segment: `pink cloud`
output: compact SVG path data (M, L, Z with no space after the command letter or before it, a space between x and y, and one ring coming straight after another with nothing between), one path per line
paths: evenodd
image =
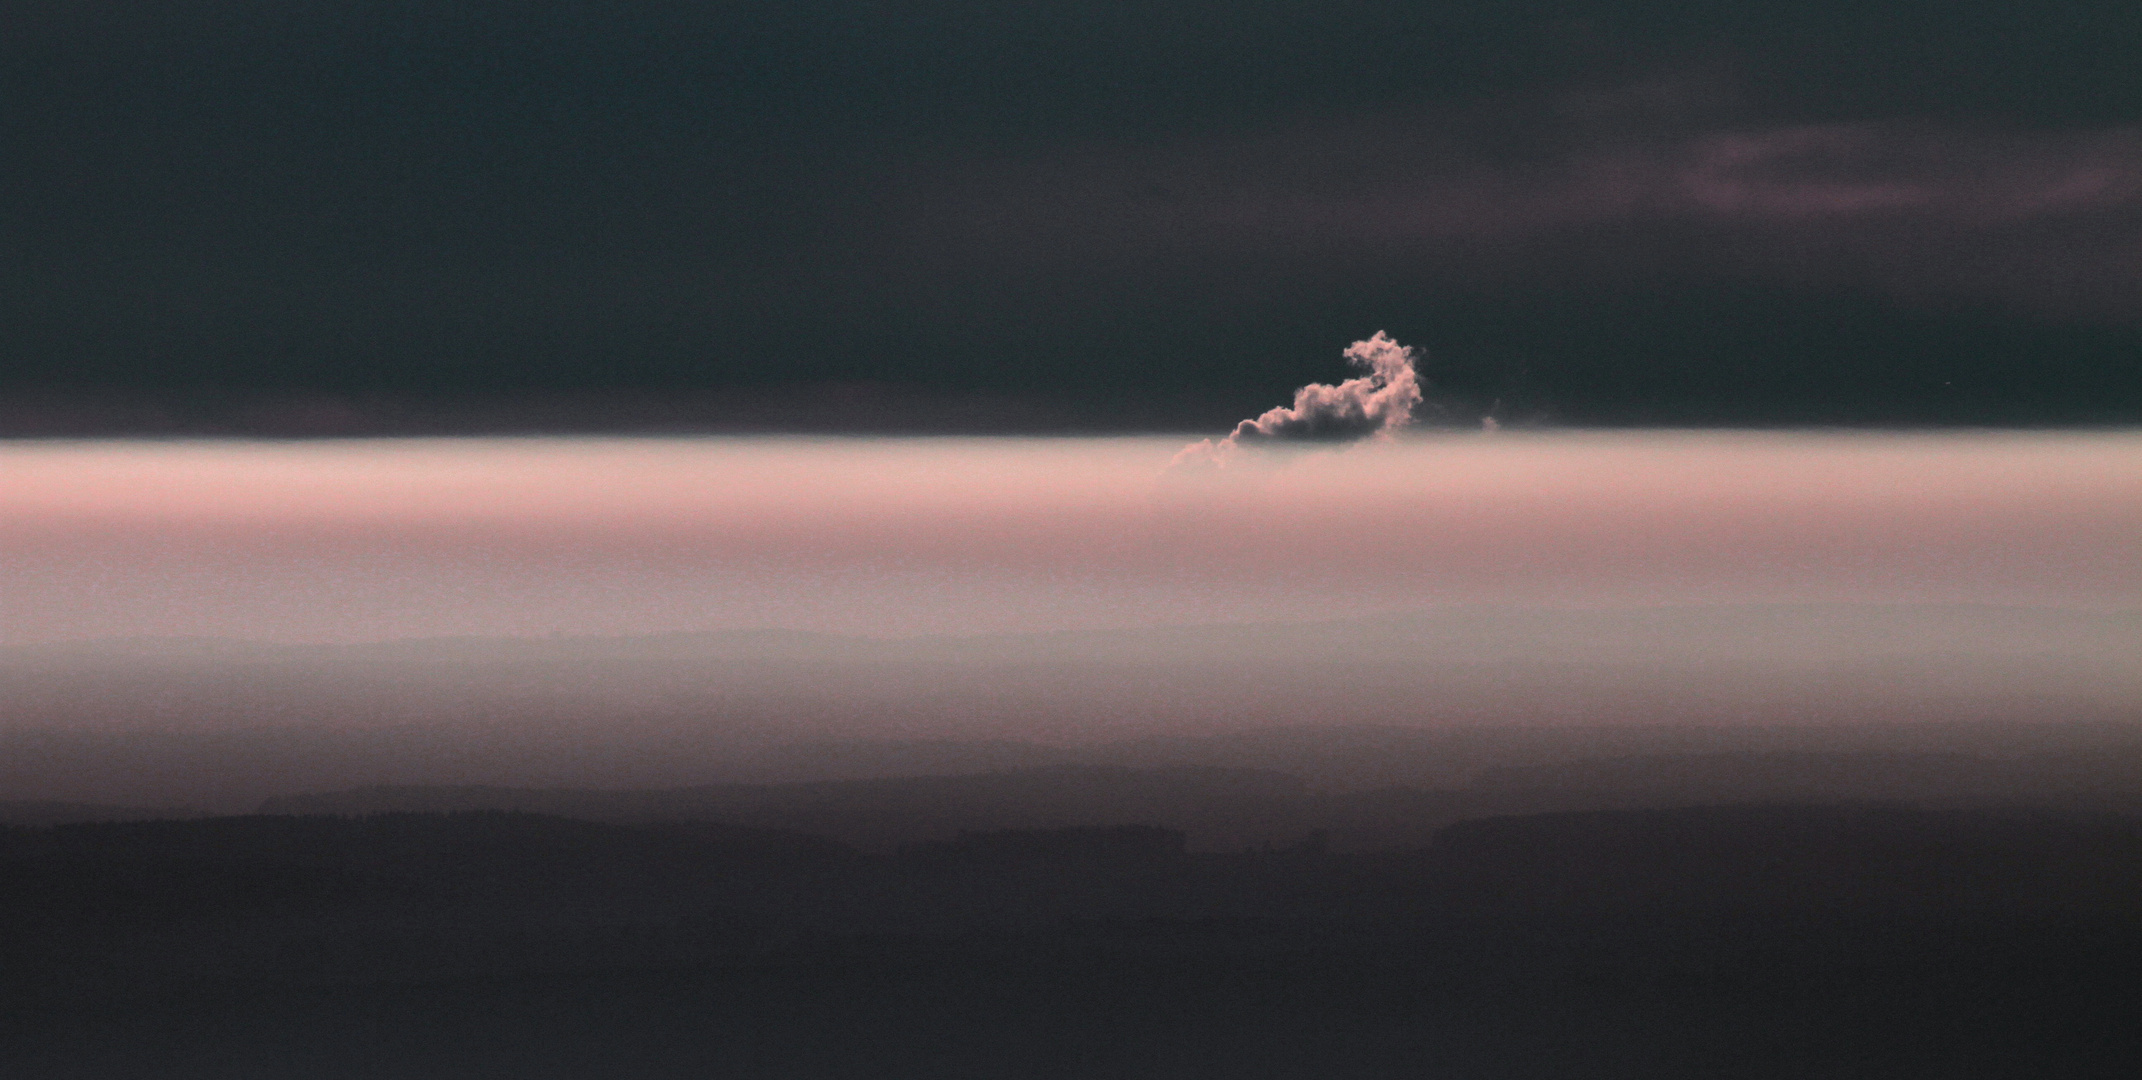
M1744 127L1679 125L1643 134L1602 126L1531 138L1522 153L1500 148L1451 118L1422 116L1343 125L1285 124L1251 135L1132 147L1093 143L992 162L945 163L918 171L891 223L897 249L1004 274L1080 265L1212 266L1246 254L1398 261L1403 273L1429 284L1549 273L1618 280L1632 259L1698 280L1729 274L1794 284L1869 287L1915 301L1987 300L2057 314L2125 318L2142 315L2142 130L2124 128L2044 132L1984 130L1905 122Z
M1254 418L1243 420L1218 444L1208 439L1186 447L1174 460L1176 467L1196 463L1225 464L1241 446L1270 441L1347 441L1367 437L1387 438L1413 421L1413 411L1423 399L1414 350L1399 344L1380 331L1368 339L1354 342L1344 352L1349 365L1367 374L1335 384L1310 383L1297 389L1292 406L1275 407Z

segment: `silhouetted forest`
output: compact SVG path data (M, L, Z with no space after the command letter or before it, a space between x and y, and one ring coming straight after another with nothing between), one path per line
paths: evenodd
M2032 762L1746 754L1586 761L1484 774L1471 787L1327 794L1283 773L1215 768L1058 767L980 775L629 792L402 787L279 799L252 816L17 825L0 832L3 1073L21 1077L1568 1076L2127 1075L2142 1045L2142 825L2128 788L2065 757ZM1935 798L1868 800L1878 775ZM1693 799L1726 782L1750 785L1754 799ZM2068 787L2034 799L2019 785L2056 776Z

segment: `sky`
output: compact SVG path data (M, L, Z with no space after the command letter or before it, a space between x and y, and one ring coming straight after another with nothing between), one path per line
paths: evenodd
M57 436L627 433L1121 434L1221 429L1346 372L1339 350L1379 330L1426 351L1424 422L1579 425L2123 425L2142 417L2142 74L2142 15L2119 4L1750 3L1068 0L1016 5L800 0L461 3L22 0L0 15L0 206L0 434Z

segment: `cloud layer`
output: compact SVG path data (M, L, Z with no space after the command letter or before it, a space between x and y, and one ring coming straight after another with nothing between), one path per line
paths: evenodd
M2141 607L2142 437L2129 433L1867 435L1509 431L1492 438L1443 433L1366 440L1350 453L1310 455L1237 484L1156 483L1180 439L892 439L396 440L274 444L179 442L0 444L1 642L193 633L306 642L455 634L636 633L773 626L871 634L958 633L1273 618L1321 618L1442 603L1975 602Z
M1627 114L1624 104L1562 101L1553 116L1390 115L1331 124L1277 124L1251 134L1159 144L1077 144L1007 160L918 171L904 226L912 237L932 236L947 258L975 260L999 276L1040 260L1055 268L1080 262L1134 275L1138 266L1265 267L1277 256L1297 259L1296 280L1315 281L1335 273L1333 258L1387 268L1423 285L1569 281L1622 289L1730 278L1817 289L1872 291L1908 302L1988 301L2049 317L2142 318L2142 132L2130 127L2036 131L1960 128L1922 122L1731 124L1682 102L1664 116Z

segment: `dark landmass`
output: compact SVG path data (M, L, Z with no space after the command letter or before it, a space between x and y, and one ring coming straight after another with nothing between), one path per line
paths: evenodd
M2142 760L2132 614L1803 609L1530 618L1491 611L1326 625L882 642L783 634L279 648L213 641L0 650L0 835L0 1074L9 1077L1528 1077L2129 1076L2142 1048ZM1320 709L1340 683L1376 717Z
M1488 817L1448 826L1420 847L1344 853L1313 832L1282 848L1202 853L1164 823L980 831L871 851L797 832L700 822L621 824L519 812L379 813L64 825L0 830L0 939L6 950L0 1065L20 1077L547 1076L1480 1076L2122 1075L2142 1046L2142 817L2103 813L1774 803Z
M1067 765L966 775L630 790L461 786L381 786L267 799L257 810L267 814L516 811L626 824L682 820L717 821L810 832L872 850L948 837L963 829L1061 828L1161 820L1186 830L1193 849L1216 851L1289 844L1314 831L1336 849L1373 850L1423 845L1443 826L1466 819L1512 814L1770 801L1818 803L1893 802L1944 808L2038 806L2097 812L2142 812L2142 742L2000 758L1954 753L1846 752L1748 752L1584 758L1483 769L1471 782L1446 788L1394 786L1332 792L1280 771L1193 765L1146 769L1104 765Z
M167 807L135 807L34 800L0 800L0 825L37 826L81 823L184 819L214 816L202 811Z

